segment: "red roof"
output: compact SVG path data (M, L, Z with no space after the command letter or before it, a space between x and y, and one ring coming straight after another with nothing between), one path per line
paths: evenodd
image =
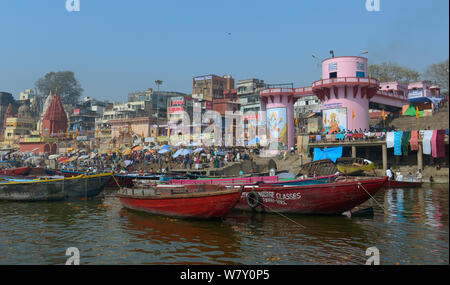
M43 133L50 135L59 133L66 132L68 123L66 112L65 112L59 97L57 93L53 97L51 102L43 118L42 125L42 129Z

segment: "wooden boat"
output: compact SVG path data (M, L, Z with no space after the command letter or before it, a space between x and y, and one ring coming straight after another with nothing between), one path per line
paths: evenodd
M308 163L301 166L299 171L298 176L302 175L313 176L323 176L332 175L336 173L338 171L336 165L329 159L322 159L324 160L319 160Z
M364 172L367 171L374 171L375 167L373 163L363 158L357 158L343 157L336 160L336 166L339 172L343 173L350 176L355 176L360 175Z
M224 218L238 202L242 192L242 187L238 188L225 189L224 186L216 185L186 185L182 186L166 185L159 187L131 188L124 188L120 190L118 196L123 206L130 209L161 215L188 218L207 219Z
M70 198L93 197L100 193L111 178L112 173L102 173L104 174L85 175L81 175L73 177L64 177L53 179L44 178L36 179L7 179L0 181L0 200L19 201L45 201L62 200Z
M22 167L5 169L0 170L0 175L13 176L23 176L27 175L30 171L31 170L31 166L24 166L26 167Z
M193 180L185 179L174 179L169 182L169 184L178 185L206 184L225 185L244 185L259 184L263 183L273 185L271 184L289 185L293 186L304 185L308 185L328 183L334 181L336 175L330 175L328 176L314 177L302 179L279 180L278 176L265 176L233 178L209 179L197 179Z
M423 183L423 181L412 181L414 182L408 181L404 181L388 180L384 186L386 188L412 188L421 187Z
M377 192L387 182L387 177L381 178L377 178L339 177L335 182L331 183L312 185L291 186L269 185L245 186L244 190L236 209L252 211L259 211L301 214L341 214L354 208L367 200Z
M115 173L109 182L108 181L107 187L125 187L129 188L134 186L133 180L146 180L159 181L163 177L173 177L177 179L185 178L181 176L173 176L162 174L143 174L135 173L121 174ZM70 177L80 175L86 173L81 171L62 170L60 171L54 171L54 175L58 175L59 172L66 177Z
M351 165L342 165L338 164L337 167L338 171L346 175L350 175L351 176L360 174L365 171L368 171L376 169L375 168L373 163L365 164L354 163Z
M360 158L342 157L337 159L335 164L329 159L318 160L305 164L301 166L299 171L299 175L318 176L323 176L332 175L339 171L339 172L344 173L347 175L354 176L361 175L365 171L374 170L374 164L367 164L365 158Z

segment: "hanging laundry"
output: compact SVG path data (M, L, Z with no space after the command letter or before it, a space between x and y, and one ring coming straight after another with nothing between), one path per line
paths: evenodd
M411 132L409 131L404 131L402 136L401 143L401 148L403 155L403 156L407 156L409 151L409 142L411 134Z
M444 142L445 136L445 130L433 130L433 133L431 141L432 156L435 158L445 157L445 140Z
M391 148L394 147L394 132L387 132L386 135L386 142L387 148Z
M418 149L418 131L413 131L411 132L410 145L410 150L413 151L417 151Z
M399 132L394 132L394 155L398 156L402 155L402 138L403 132L401 131L397 131Z
M422 138L423 150L423 154L431 155L431 140L433 133L433 131L431 130L425 130L424 129Z
M445 141L445 137L446 133L445 130L438 130L437 135L437 156L435 157L439 158L447 156L446 155L445 150L446 150Z

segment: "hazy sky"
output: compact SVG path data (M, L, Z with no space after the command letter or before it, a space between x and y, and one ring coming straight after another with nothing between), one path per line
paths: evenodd
M191 93L192 77L207 74L225 75L230 74L236 79L259 78L268 83L293 83L296 87L309 85L320 77L320 71L311 55L315 55L322 59L329 57L329 51L334 50L336 56L345 55L357 55L364 50L368 50L369 64L390 60L422 72L428 65L447 59L449 52L449 0L380 0L381 12L368 12L364 0L295 0L291 1L233 0L224 1L168 0L161 1L139 0L80 0L80 12L70 12L66 11L66 0L0 0L0 91L11 92L17 99L21 90L34 87L36 80L51 71L72 70L84 89L84 96L113 101L126 101L128 92L156 87L154 81L161 78L164 82L160 89Z

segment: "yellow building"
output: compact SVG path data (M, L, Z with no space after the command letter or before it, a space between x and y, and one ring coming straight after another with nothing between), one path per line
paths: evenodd
M8 117L6 120L6 126L4 132L3 145L18 145L21 137L33 135L36 129L36 119L31 116L30 109L27 105L23 105L19 107L19 108L17 117Z

